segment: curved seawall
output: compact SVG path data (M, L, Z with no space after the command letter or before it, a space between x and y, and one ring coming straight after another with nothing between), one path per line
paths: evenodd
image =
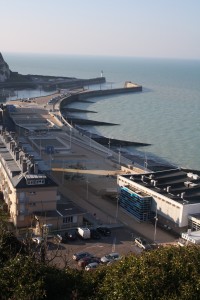
M140 85L135 85L132 87L117 88L113 89L99 90L86 91L80 92L76 94L72 94L65 98L64 98L60 104L60 109L61 109L66 105L75 102L88 99L88 98L105 96L110 95L126 94L127 93L141 92L142 90L142 86Z

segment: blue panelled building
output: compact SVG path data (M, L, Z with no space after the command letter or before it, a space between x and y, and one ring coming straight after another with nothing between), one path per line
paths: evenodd
M119 205L123 208L134 217L137 221L141 222L145 222L150 220L153 217L151 208L152 204L152 197L150 196L145 195L145 194L138 191L139 192L134 192L130 189L127 187L121 187L119 199Z

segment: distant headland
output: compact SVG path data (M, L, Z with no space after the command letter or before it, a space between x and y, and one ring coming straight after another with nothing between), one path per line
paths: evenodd
M72 77L55 76L43 75L35 75L31 74L23 75L16 72L11 71L8 64L5 61L1 53L0 54L0 99L6 96L6 89L23 89L30 88L32 89L39 88L43 90L49 91L57 89L66 88L80 88L87 85L98 84L102 84L106 82L106 80L103 76L95 78L87 79L80 79Z

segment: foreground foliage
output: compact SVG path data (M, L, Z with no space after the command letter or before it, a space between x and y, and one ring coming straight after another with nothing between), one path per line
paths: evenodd
M160 299L181 300L200 299L200 247L175 247L163 248L148 252L144 252L141 256L130 255L110 266L103 266L92 272L79 271L68 268L61 270L45 262L39 261L34 254L5 229L0 229L0 299L11 300L19 299L24 300L56 299L61 300L75 299L102 300L127 300Z

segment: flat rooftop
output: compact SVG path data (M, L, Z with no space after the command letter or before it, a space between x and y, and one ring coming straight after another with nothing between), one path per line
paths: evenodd
M177 168L176 169L172 169L164 171L153 172L149 173L141 174L121 175L121 176L139 184L149 189L167 197L180 203L189 204L196 203L200 203L200 176L194 173L187 173L181 169Z

